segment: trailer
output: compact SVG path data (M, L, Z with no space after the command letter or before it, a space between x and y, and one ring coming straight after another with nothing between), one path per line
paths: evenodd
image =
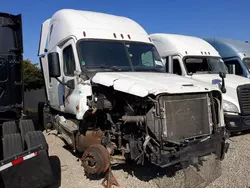
M1 132L0 163L0 188L42 188L52 184L54 182L54 178L48 155L48 145L42 132L35 129L33 121L28 119L25 119L23 115L23 87L22 64L23 57L22 56L23 51L22 34L22 22L21 15L13 15L6 13L0 13L0 118Z

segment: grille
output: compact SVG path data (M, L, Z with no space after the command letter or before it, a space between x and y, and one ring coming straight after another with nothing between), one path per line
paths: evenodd
M183 140L196 137L198 136L202 136L210 134L210 122L212 122L211 108L208 104L209 98L207 93L200 94L191 94L179 95L161 96L161 104L164 108L165 119L163 121L163 126L165 126L165 131L167 134L167 140L176 143L178 143Z
M242 114L245 115L250 114L250 84L245 84L247 85L241 85L237 87L238 97L239 102L241 111Z

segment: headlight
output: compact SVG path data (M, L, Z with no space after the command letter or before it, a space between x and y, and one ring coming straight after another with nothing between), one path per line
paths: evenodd
M230 102L226 100L223 100L223 110L229 112L234 112L239 113L239 110L237 106Z

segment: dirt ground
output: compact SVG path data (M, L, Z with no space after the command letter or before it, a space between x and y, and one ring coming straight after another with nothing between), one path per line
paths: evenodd
M250 188L250 182L250 134L245 134L243 135L237 136L230 138L230 148L225 158L222 162L221 166L216 164L209 174L213 175L217 172L216 168L221 167L222 175L206 187L211 188ZM200 181L192 175L183 175L182 171L178 171L173 174L172 169L167 169L164 176L160 173L163 173L151 165L147 165L144 167L129 164L113 167L113 172L119 183L122 188L163 188L171 187L174 188L181 188L190 187L192 183ZM57 187L66 188L76 188L89 187L96 188L103 187L101 184L103 177L97 177L87 178L84 174L83 168L81 167L81 163L76 156L74 156L61 139L54 135L53 132L45 133L47 141L49 145L49 152L52 159L58 159L57 162L52 162L55 175L58 181ZM192 177L190 182L188 184L182 183L190 177Z

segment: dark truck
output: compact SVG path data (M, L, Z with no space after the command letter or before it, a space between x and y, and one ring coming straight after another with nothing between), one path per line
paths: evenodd
M21 15L16 16L5 13L0 13L0 119L1 131L0 164L0 188L41 188L52 184L54 179L48 155L48 146L42 131L36 131L32 120L26 119L25 120L22 114L23 106L23 92L22 65L23 42L22 41L22 22Z

